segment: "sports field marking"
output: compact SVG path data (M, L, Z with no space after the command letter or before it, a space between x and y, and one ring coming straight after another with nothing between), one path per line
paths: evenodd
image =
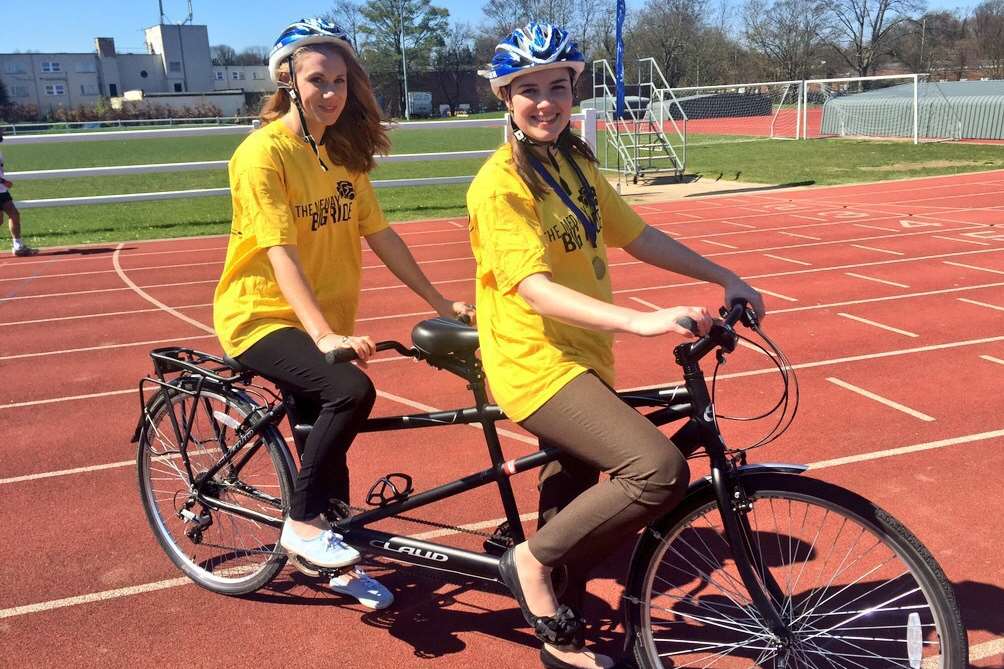
M981 284L972 286L958 287L880 297L812 305L771 310L771 314L777 314L829 308L905 299L935 295L939 295L962 291L975 290L987 288L1004 287L1004 281L990 284Z
M449 221L449 223L455 227L463 229L465 229L465 226L455 221Z
M991 362L999 364L1004 365L1004 360L992 356L986 355L979 355L980 358Z
M796 233L787 232L783 231L779 231L779 234L788 236L792 237L805 239L817 241L822 241L822 238L813 236Z
M703 239L699 240L705 243L713 245L730 249L736 249L740 248L734 245L733 245L715 241L701 238Z
M865 354L812 362L792 364L790 368L796 370L813 368L817 367L908 355L919 353L992 343L1004 341L1004 336L993 337L931 345L906 349L902 349L870 354ZM747 371L722 374L717 375L718 380L741 378L769 374L778 374L777 367L771 367ZM656 384L624 389L626 392L648 390L669 385L680 385L683 380L668 380Z
M659 310L664 308L660 307L652 303L637 297L628 298L636 302L653 310L654 311Z
M10 355L6 356L0 356L0 361L22 359L74 353L94 351L148 345L161 345L178 343L179 339L187 340L199 340L215 338L215 334L207 335L187 335L166 339L121 343L87 347Z
M943 260L944 264L975 270L998 274L1004 275L1004 271L988 268L970 265L951 261L944 261Z
M811 266L811 263L799 260L792 259L768 253L764 253L763 255L770 258L777 260L800 265L807 266Z
M900 329L874 321L850 314L843 312L838 312L836 315L865 324L910 337L918 337L919 335L915 333Z
M861 249L866 250L884 253L901 256L906 254L903 252L897 251L878 248L857 244L852 243L850 246Z
M149 308L143 309L108 312L102 312L86 314L19 321L4 322L0 323L0 327L9 326L24 325L73 320L110 316L129 315L156 312L162 310L159 308ZM194 304L175 307L177 309L204 307L212 306L210 302L201 304Z
M786 215L796 218L814 221L823 221L827 219L825 219L813 216L802 214L796 214L790 213Z
M904 413L920 420L932 423L935 419L928 415L910 408L904 405L857 386L853 385L835 377L826 377L827 381L845 389Z
M856 227L872 229L889 232L899 232L899 230L878 226L867 224L855 223L854 226Z
M933 235L934 238L955 242L986 246L991 246L992 244L988 242L984 242L980 241L963 239L954 238L940 235Z
M148 583L19 606L0 609L0 619L12 618L64 608L89 604L194 584L187 576ZM887 458L912 453L1004 437L1004 430L997 430L908 446L824 461L809 464L810 471ZM970 647L970 659L975 660L991 656L1004 648L1004 639L996 639ZM459 529L438 529L410 536L416 539L423 540L456 534ZM505 518L494 518L462 526L463 529L478 530L497 526ZM528 521L536 519L537 512L527 512L520 515L521 520Z
M0 405L0 410L27 407L69 401L100 398L128 394L134 394L138 392L138 388L125 389L86 394L67 396L37 400L19 402Z
M723 220L722 223L723 223L749 229L757 230L757 227L752 225Z
M799 301L796 298L785 295L758 287L754 287L758 292L775 297L779 299L791 302L795 302Z
M997 305L992 304L969 299L965 298L956 298L960 301L966 303L988 308L993 309L999 311L1004 311L1004 307Z
M909 285L887 280L855 273L851 272L845 272L845 275L864 280L870 281L902 288L909 288Z

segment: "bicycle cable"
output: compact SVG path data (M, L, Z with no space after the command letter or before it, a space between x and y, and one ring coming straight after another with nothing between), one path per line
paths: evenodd
M735 335L759 350L772 361L782 379L783 387L781 395L775 405L760 415L748 417L732 416L721 414L714 414L716 429L718 419L738 421L751 421L760 420L780 411L777 421L765 435L750 446L730 450L737 451L746 451L763 446L779 438L791 425L797 412L799 400L799 391L797 377L789 359L763 331L755 321L750 324L750 328L766 343L770 350L757 342L738 333ZM715 402L719 369L724 362L724 356L719 355L712 376L711 396L713 406Z

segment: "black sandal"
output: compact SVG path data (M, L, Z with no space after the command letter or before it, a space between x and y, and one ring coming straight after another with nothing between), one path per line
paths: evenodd
M514 596L525 619L538 639L562 651L578 651L584 647L584 622L568 605L560 605L553 616L536 616L530 611L520 584L513 556L513 549L509 549L501 557L499 563L499 571L501 579ZM546 666L562 668L569 665L542 649L541 660ZM548 661L561 664L547 664ZM544 660L546 654L548 659Z

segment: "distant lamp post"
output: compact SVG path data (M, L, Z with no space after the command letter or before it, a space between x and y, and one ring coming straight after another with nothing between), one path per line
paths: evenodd
M407 67L406 61L404 4L403 0L399 4L400 11L399 15L400 21L400 46L402 58L403 87L404 91L404 115L406 120L410 120L410 104L408 88Z

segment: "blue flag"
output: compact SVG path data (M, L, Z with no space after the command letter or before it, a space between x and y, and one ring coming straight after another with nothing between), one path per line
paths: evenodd
M616 86L616 98L615 119L622 119L624 114L624 92L623 49L623 25L626 11L625 0L617 0L616 11L615 88Z

